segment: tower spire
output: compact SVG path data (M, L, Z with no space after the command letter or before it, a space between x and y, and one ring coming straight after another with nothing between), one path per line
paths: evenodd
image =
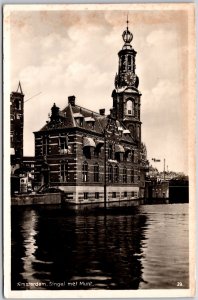
M23 93L20 81L19 81L17 89L16 93L17 92L18 92L22 94L23 94Z

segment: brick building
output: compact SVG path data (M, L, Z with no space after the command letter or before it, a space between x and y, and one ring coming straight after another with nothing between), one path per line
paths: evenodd
M133 36L127 27L122 36L124 41L123 49L118 53L119 59L118 72L115 78L115 88L112 93L113 105L109 115L105 115L105 110L103 109L98 113L77 105L75 96L68 96L68 104L62 111L54 104L51 109L50 119L39 132L34 132L35 138L35 185L37 188L48 185L56 187L65 191L66 201L73 203L103 203L105 198L106 203L114 201L119 201L137 199L140 195L141 177L144 176L145 170L141 162L142 145L141 140L140 103L141 94L138 89L139 80L135 72L135 61L136 53L131 44Z
M17 90L12 92L10 95L10 151L11 173L11 194L22 192L27 192L32 190L32 182L34 178L34 156L24 156L23 150L24 140L23 134L24 126L24 95L22 90L21 83L19 82Z
M15 170L15 169L19 168L23 157L23 137L24 115L24 95L21 86L20 81L19 83L16 92L12 92L10 96L10 142L11 168L11 172L12 174Z

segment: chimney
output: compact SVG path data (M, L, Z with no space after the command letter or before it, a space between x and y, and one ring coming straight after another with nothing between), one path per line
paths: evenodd
M58 118L59 116L59 107L57 107L55 103L54 104L51 109L51 120L54 120Z
M71 106L75 106L75 96L73 95L74 96L69 96L68 99L68 104L71 104Z
M99 111L100 115L104 116L105 114L105 109L99 109Z
M110 114L111 118L115 118L115 109L113 108L110 109Z

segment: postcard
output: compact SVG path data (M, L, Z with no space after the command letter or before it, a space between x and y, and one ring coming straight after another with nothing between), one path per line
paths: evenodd
M195 293L195 5L191 3L181 3L147 4L25 4L5 5L3 9L3 46L4 162L4 200L3 204L4 226L4 293L6 298L83 298L192 297Z

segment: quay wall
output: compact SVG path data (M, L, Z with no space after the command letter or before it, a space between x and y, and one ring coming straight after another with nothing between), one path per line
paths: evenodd
M48 193L44 194L36 194L32 195L22 194L11 197L11 205L14 206L25 206L25 205L29 206L40 205L62 205L67 208L73 210L95 209L96 208L104 208L104 198L101 202L99 198L98 200L100 201L89 201L81 203L70 202L66 199L59 193ZM116 201L112 201L112 199L107 199L106 206L108 210L108 208L110 209L115 207L119 208L124 207L129 207L136 206L144 204L156 204L169 203L169 199L161 199L156 199L121 199L123 200L117 199Z
M22 194L15 196L11 197L11 205L43 205L48 204L46 205L55 204L61 204L61 194L59 193L48 193L44 194L40 194L32 195Z

